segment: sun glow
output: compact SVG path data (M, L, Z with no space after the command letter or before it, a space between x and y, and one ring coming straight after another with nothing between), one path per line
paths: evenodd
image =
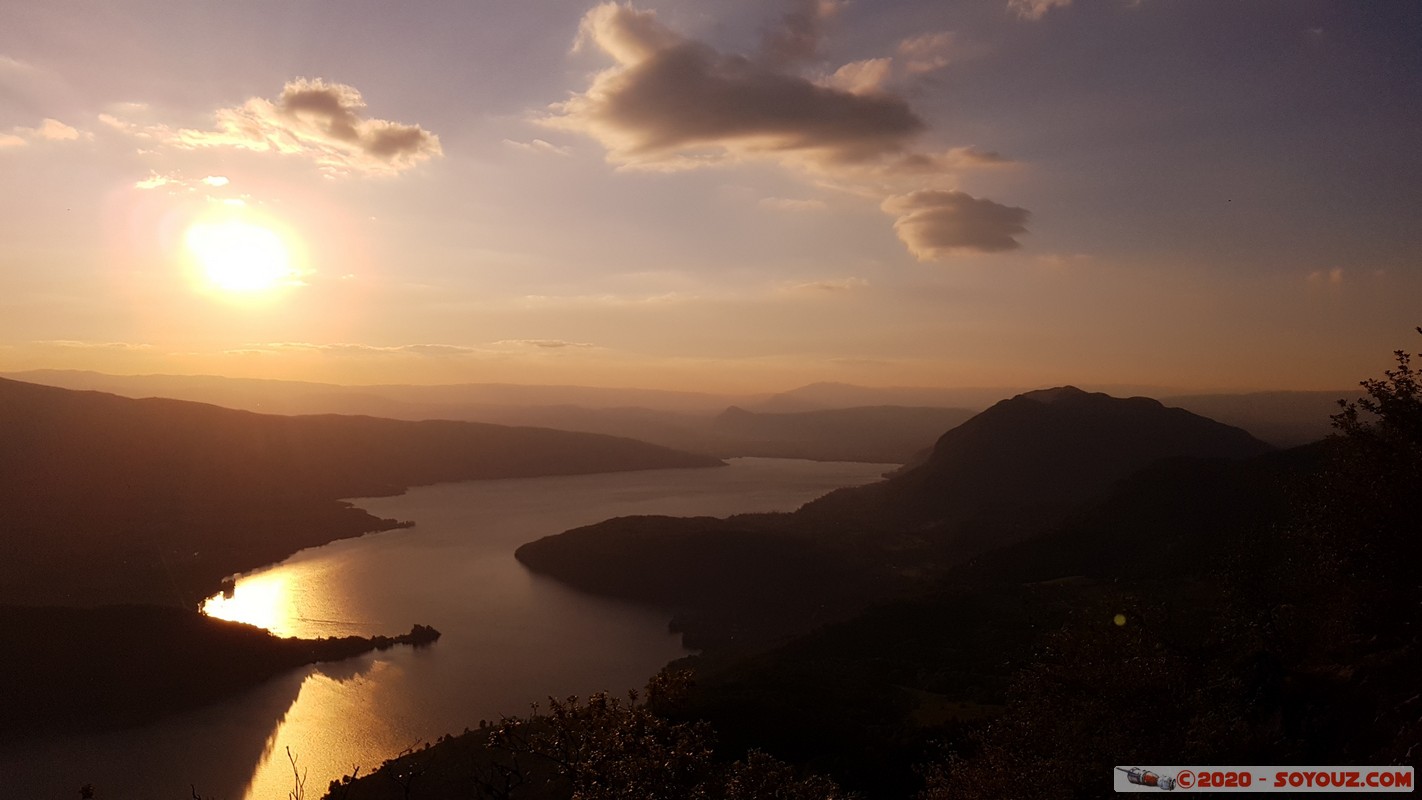
M298 616L290 583L290 575L279 570L240 579L238 587L230 593L215 595L206 599L201 607L202 613L211 617L254 625L267 629L280 636L292 636L291 620Z
M297 282L290 246L273 227L242 219L231 218L218 220L196 222L187 229L184 239L187 249L194 259L203 281L210 287L223 292L247 295L267 292Z

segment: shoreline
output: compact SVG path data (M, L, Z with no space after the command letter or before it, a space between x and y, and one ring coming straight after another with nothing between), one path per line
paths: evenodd
M0 741L137 727L171 715L219 702L289 671L314 664L339 661L398 646L429 647L442 636L431 626L415 624L408 633L396 635L329 637L319 639L283 638L256 626L211 617L192 610L150 605L116 605L87 608L44 606L0 606L0 624L15 641L25 642L27 659L0 659L0 681L17 690L0 697Z

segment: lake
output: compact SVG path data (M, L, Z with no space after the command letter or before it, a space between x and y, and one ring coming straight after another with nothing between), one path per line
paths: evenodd
M282 800L294 786L288 747L307 776L307 798L320 798L329 782L359 766L365 775L390 756L491 719L528 712L530 703L552 696L638 688L665 663L688 652L668 630L669 611L588 596L527 572L512 556L519 544L570 528L630 514L711 515L790 510L833 489L875 481L892 465L741 458L722 468L465 482L417 488L397 497L354 500L373 515L415 521L414 527L345 540L300 552L281 563L240 577L232 598L210 598L205 608L215 616L252 622L284 636L306 637L405 633L415 623L434 625L445 635L428 649L402 647L291 673L219 704L133 730L29 743L0 750L0 797L73 800L83 782L96 785L99 800L189 800L193 792L219 800Z

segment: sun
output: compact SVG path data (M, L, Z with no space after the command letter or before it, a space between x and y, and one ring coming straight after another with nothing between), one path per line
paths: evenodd
M224 292L246 295L268 292L294 282L296 277L290 249L279 233L271 227L242 219L226 219L217 221L196 222L188 228L184 238L186 247L193 257L202 277L211 287Z

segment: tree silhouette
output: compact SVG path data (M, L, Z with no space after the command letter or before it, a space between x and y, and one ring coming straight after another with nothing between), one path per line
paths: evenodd
M1323 488L1322 527L1349 561L1355 576L1415 587L1416 556L1422 555L1422 540L1415 499L1422 495L1422 372L1411 366L1412 355L1402 349L1394 352L1397 368L1385 370L1383 378L1360 381L1367 396L1354 401L1339 400L1340 412L1332 416L1336 459Z

